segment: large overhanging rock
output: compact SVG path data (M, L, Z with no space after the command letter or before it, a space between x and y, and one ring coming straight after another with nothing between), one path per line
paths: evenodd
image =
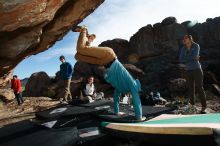
M36 54L46 50L52 46L55 42L63 38L64 35L74 26L78 24L87 16L95 10L104 0L1 0L0 3L0 68L0 87L4 85L4 82L8 76L15 66L25 58Z

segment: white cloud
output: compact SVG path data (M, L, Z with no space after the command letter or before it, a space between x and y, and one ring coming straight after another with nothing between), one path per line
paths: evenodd
M33 60L40 62L43 62L51 59L55 57L57 58L58 57L61 55L74 55L76 52L76 50L72 48L74 47L72 46L64 48L55 48L57 47L52 48L47 52L45 52L41 53L36 56L33 56Z

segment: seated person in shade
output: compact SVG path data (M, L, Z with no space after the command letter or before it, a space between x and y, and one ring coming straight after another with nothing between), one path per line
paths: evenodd
M83 83L82 89L82 93L81 100L84 101L94 102L96 100L102 100L100 99L104 98L104 94L103 92L97 93L96 90L94 83L94 78L93 76L89 76L86 83L84 85Z
M167 100L162 97L161 96L159 92L158 91L156 92L150 92L150 93L149 95L143 94L141 96L141 100L143 105L154 106L157 104L162 105L166 104L167 102Z
M152 98L155 104L165 104L167 101L163 98L161 96L159 92L154 93L152 92L151 91L150 95Z

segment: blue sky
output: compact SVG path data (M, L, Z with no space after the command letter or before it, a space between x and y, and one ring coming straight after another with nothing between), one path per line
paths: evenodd
M220 0L154 0L106 0L97 10L86 18L81 24L87 26L90 33L94 33L98 36L93 45L97 45L106 40L110 40L116 38L121 38L129 40L132 35L138 31L142 27L148 24L153 24L161 21L165 18L169 16L173 16L177 18L178 22L182 22L188 20L194 21L203 22L208 18L212 18L220 16L219 5L220 7ZM29 77L32 73L36 72L43 71L47 72L49 76L54 76L59 69L60 63L58 59L60 55L65 55L67 61L74 65L76 61L74 57L78 33L69 32L61 41L56 42L56 44L48 50L36 55L30 57L22 61L15 69L14 74L16 74L21 78Z

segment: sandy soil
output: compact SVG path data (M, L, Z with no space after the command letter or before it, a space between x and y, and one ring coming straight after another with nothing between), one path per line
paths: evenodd
M35 112L41 111L55 106L59 104L59 101L56 101L46 97L28 97L23 99L25 99L25 101L22 105L18 106L16 100L11 101L10 103L4 104L2 103L0 107L0 127L1 127L8 124L17 122L22 120L34 118L35 116Z

